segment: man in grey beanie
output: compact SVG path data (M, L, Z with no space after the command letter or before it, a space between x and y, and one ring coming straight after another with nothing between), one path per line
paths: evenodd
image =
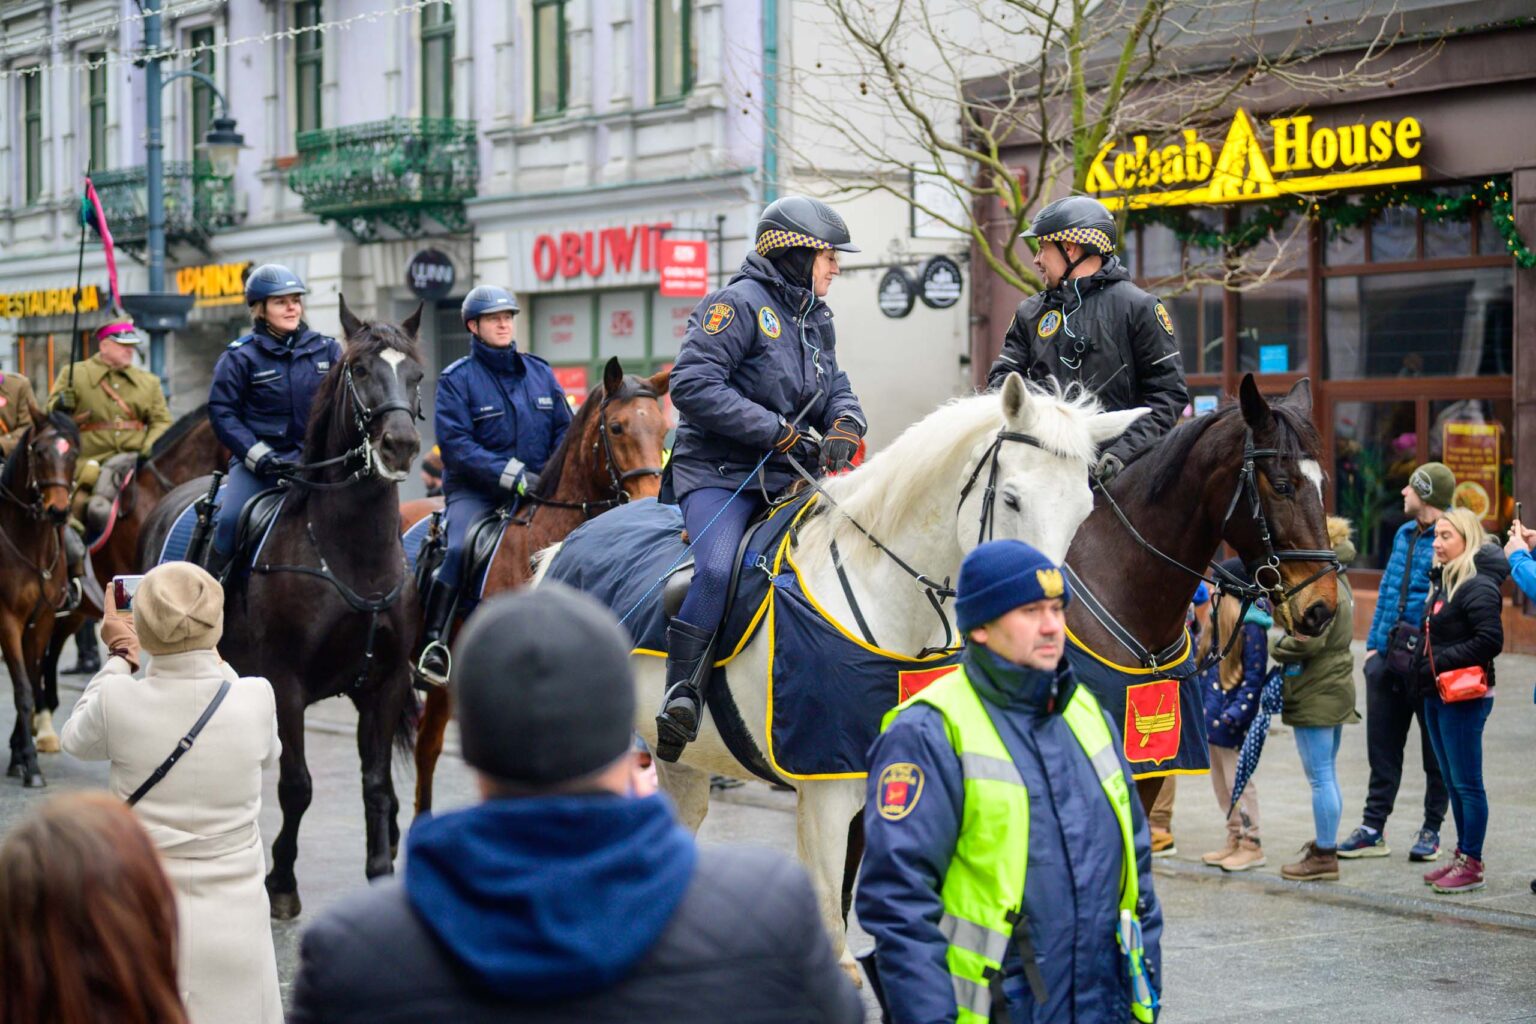
M303 938L290 1024L363 1022L626 1021L636 1020L857 1022L863 1017L859 996L834 960L808 880L796 865L772 851L697 846L662 795L635 796L636 761L632 749L636 705L627 636L605 607L558 582L488 600L473 614L456 642L450 686L465 761L474 769L483 802L466 809L418 819L407 838L405 876L352 895L320 917Z

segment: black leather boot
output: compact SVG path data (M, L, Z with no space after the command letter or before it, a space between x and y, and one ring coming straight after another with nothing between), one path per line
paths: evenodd
M446 686L451 669L451 657L449 649L443 639L448 629L456 598L456 588L438 581L435 576L427 594L423 637L426 643L415 667L415 675L419 681L430 686Z
M95 621L86 621L75 634L77 657L76 664L67 670L67 674L93 674L101 670L101 661L98 648Z
M711 675L710 666L704 663L709 654L714 634L675 619L668 628L667 686L661 711L657 717L657 758L674 763L686 745L697 737L701 721L706 688Z

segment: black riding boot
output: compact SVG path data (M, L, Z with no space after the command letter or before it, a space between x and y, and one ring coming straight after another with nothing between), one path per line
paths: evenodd
M711 674L709 666L702 664L708 655L714 636L713 632L699 629L685 622L673 620L668 629L667 685L662 710L656 719L658 729L655 756L666 761L675 763L685 745L697 737L701 720L706 687Z
M86 621L75 634L77 657L75 665L68 670L68 674L93 674L100 671L101 663L98 648L95 621Z
M418 680L431 686L446 686L451 669L451 654L444 640L455 604L456 588L434 579L428 589L425 612L424 633L425 646L414 669Z

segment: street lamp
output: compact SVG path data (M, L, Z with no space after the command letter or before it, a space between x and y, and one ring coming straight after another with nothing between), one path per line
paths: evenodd
M225 109L225 116L213 119L211 129L206 133L203 143L198 147L206 156L213 174L222 178L232 177L236 171L239 151L243 148L244 138L236 129L236 120L227 116L227 106L221 93L216 88L215 92Z

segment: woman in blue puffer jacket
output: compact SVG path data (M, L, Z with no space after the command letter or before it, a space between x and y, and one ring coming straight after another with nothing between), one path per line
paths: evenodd
M1250 605L1239 623L1240 602L1230 597L1219 600L1215 615L1218 622L1217 636L1224 646L1235 629L1241 633L1222 660L1202 673L1200 681L1204 703L1211 767L1210 775L1216 800L1224 814L1231 805L1239 751L1258 709L1268 667L1268 630L1274 622L1264 601ZM1250 778L1236 806L1227 814L1227 836L1224 848L1204 854L1201 860L1229 871L1244 871L1266 863L1260 839L1256 782Z

